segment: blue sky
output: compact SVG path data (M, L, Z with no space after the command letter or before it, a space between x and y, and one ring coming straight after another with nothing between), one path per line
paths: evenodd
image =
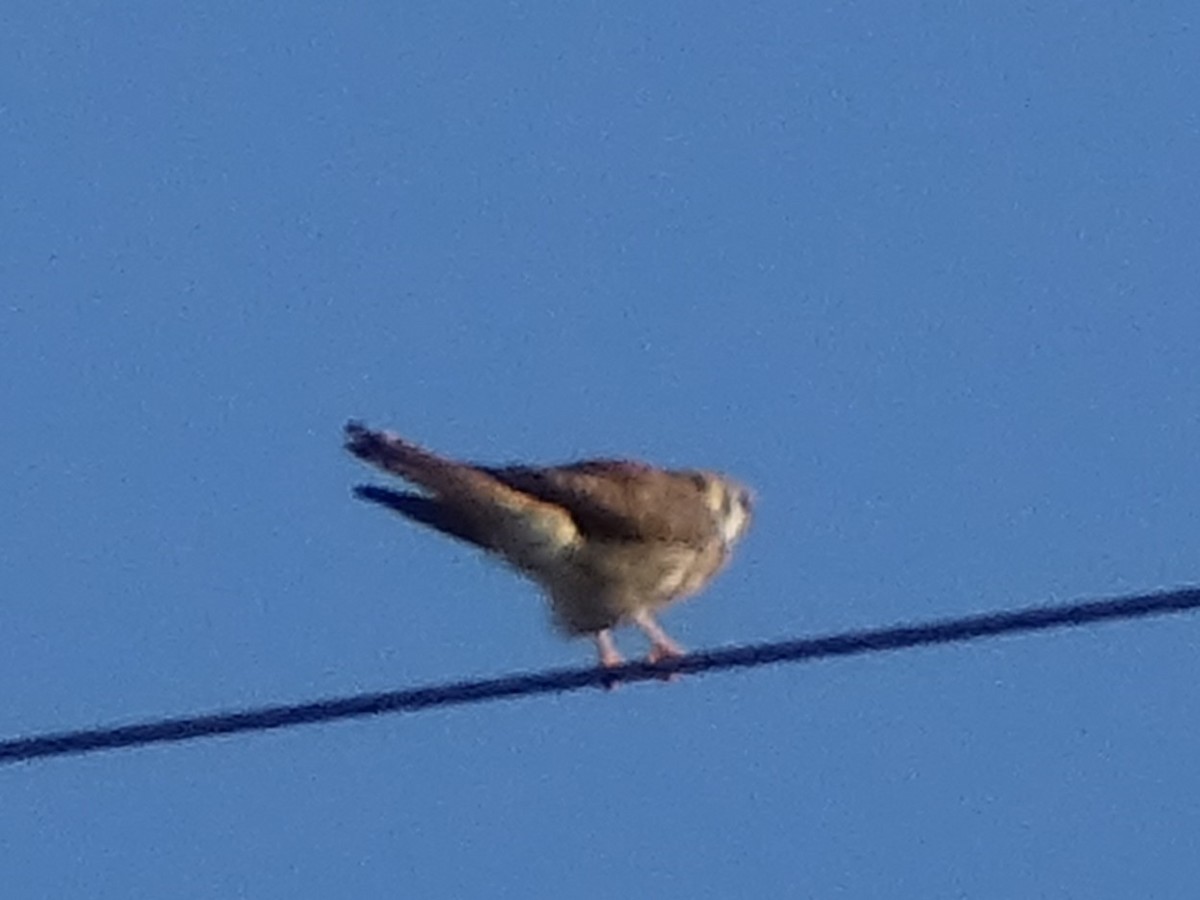
M669 630L695 648L1180 585L1198 580L1200 253L1200 48L1192 3L927 4L285 4L17 2L0 12L0 407L5 411L0 520L0 737L583 663L591 647L558 639L531 587L469 551L353 502L348 487L367 474L339 449L342 421L357 416L451 453L492 461L622 455L729 470L758 489L759 515L734 565L705 595L667 615ZM631 897L1192 897L1200 875L1200 622L1193 616L572 695L57 760L0 768L0 846L7 894L18 898Z

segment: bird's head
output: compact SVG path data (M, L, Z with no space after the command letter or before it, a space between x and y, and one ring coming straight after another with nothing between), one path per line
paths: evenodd
M744 534L751 521L754 502L754 494L750 489L730 477L716 473L705 472L701 474L703 481L705 501L715 518L723 541L727 549L732 547Z

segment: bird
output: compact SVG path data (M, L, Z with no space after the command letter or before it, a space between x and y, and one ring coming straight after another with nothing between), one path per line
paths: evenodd
M355 496L491 554L542 588L548 600L554 624L568 637L591 636L601 667L613 668L625 662L612 635L615 627L632 623L650 640L649 663L684 656L684 650L663 629L655 616L661 608L701 591L725 565L751 523L754 495L748 487L727 475L700 469L667 469L628 459L590 459L559 465L483 465L439 455L388 431L374 430L353 419L345 425L345 448L360 460L409 483L414 491L361 483L352 490Z

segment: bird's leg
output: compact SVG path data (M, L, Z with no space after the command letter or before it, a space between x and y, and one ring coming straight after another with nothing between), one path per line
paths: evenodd
M600 665L605 668L612 668L624 664L624 659L616 647L612 633L610 629L604 629L595 633L594 638L598 651Z
M624 659L616 647L612 633L610 629L604 629L594 634L594 639L599 655L599 662L602 669L610 669L624 664ZM608 692L615 689L619 683L619 679L615 675L604 678L603 686Z
M640 610L633 615L633 621L647 636L651 642L651 650L647 660L652 663L685 655L684 649L668 636L647 610Z

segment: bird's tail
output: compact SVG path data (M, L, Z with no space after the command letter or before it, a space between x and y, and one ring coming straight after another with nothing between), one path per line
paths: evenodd
M374 431L353 420L345 428L347 450L357 457L422 488L426 493L408 493L372 487L357 488L358 497L382 504L410 518L504 556L514 565L525 570L535 569L560 554L580 537L571 515L563 508L509 486L486 469L439 456L388 432Z
M398 491L373 485L359 485L354 488L354 494L357 498L383 506L410 519L463 541L483 547L488 547L479 528L462 516L456 514L452 508L436 499L415 493Z
M426 450L392 433L374 430L356 421L349 421L345 427L345 448L356 457L383 470L416 483L423 484L422 473L445 468L448 462Z

